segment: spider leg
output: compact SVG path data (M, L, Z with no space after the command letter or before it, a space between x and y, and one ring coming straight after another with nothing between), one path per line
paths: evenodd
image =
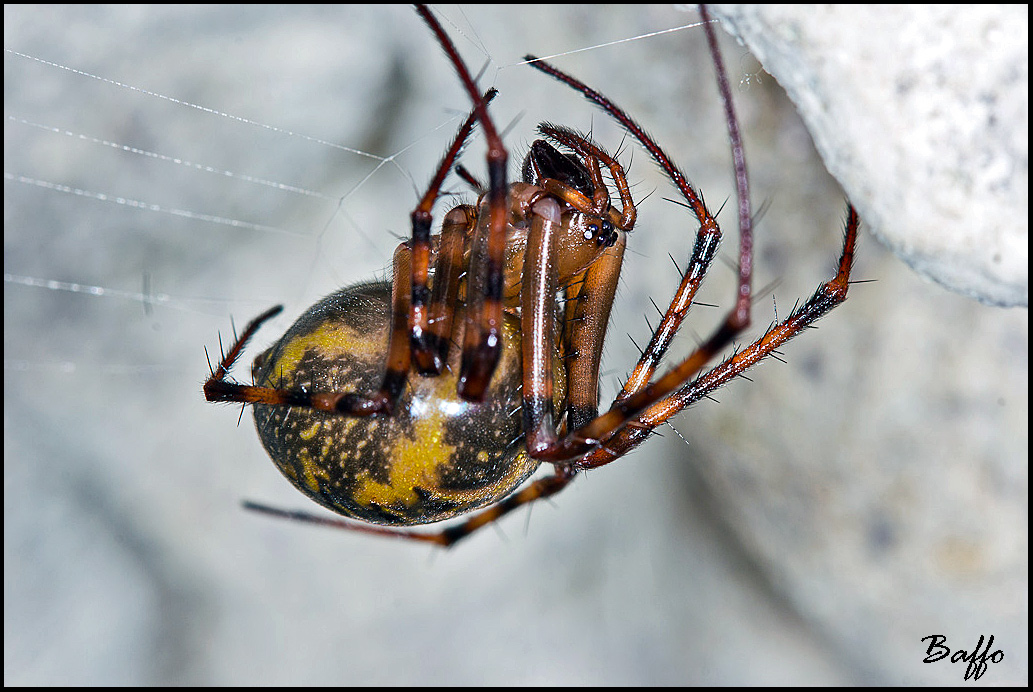
M716 254L721 238L721 231L716 221L707 209L701 197L663 149L623 110L606 97L577 79L528 54L525 58L530 65L575 89L623 125L643 146L676 186L700 223L691 260L681 284L647 348L626 382L616 402L623 402L646 386L688 312L694 297ZM740 136L723 67L711 26L707 22L706 28L718 75L719 86L725 105L726 116L735 165L739 206L740 243L739 260L739 281L736 293L736 304L726 320L725 342L749 326L752 266L752 228L748 184ZM563 136L562 127L558 133L548 132L551 137Z
M595 418L598 412L599 374L603 345L610 314L619 279L627 238L622 234L618 241L593 263L565 289L566 304L565 329L566 353L570 354L567 361L567 425L569 429L575 429Z
M219 365L211 371L210 375L203 388L207 401L214 401L222 400L229 401L236 401L239 399L228 399L216 398L223 386L233 384L224 382L228 372L243 351L247 343L262 325L267 321L280 314L284 308L281 304L266 311L251 321L236 339L230 350L222 355Z
M470 235L477 223L477 212L475 207L468 205L460 205L448 212L443 221L435 257L434 279L429 310L429 323L425 332L430 336L429 342L434 345L434 357L442 369L446 366L453 337L453 325L461 280L464 274L464 253L470 240Z
M354 393L307 392L279 390L267 387L242 385L224 380L229 369L260 324L272 316L270 311L251 323L206 384L204 390L208 401L226 401L303 406L356 416L390 413L402 391L413 359L422 374L439 374L447 359L455 304L461 275L463 252L469 228L474 224L470 207L460 206L446 214L435 260L435 281L432 293L428 286L428 267L432 253L430 231L432 220L431 210L445 178L476 122L475 113L471 113L460 128L443 158L423 198L411 215L413 239L396 247L393 268L392 303L392 324L384 377L380 388L372 397ZM490 102L498 92L492 88L482 97L482 105Z
M595 418L598 413L598 379L603 345L626 247L626 233L632 231L636 220L636 209L623 167L604 150L585 137L568 128L543 124L538 127L540 133L581 155L591 176L595 194L590 206L580 207L567 195L562 198L581 212L600 211L610 207L610 198L599 168L600 161L607 165L621 199L622 210L616 224L623 232L616 243L564 288L566 304L564 343L567 355L567 428L575 429Z
M663 357L688 313L699 288L717 254L721 236L720 229L715 225L701 225L694 244L693 252L680 284L660 322L655 329L648 345L625 382L620 393L616 397L616 402L622 402L639 392L649 383Z
M484 194L485 188L483 184L466 168L462 164L456 165L456 174L461 178L479 195Z
M479 224L474 236L470 259L463 350L458 387L459 395L470 401L482 401L501 354L505 251L507 236L506 229L509 212L507 175L506 168L508 155L501 138L491 119L469 71L451 40L435 17L425 5L416 5L417 11L437 37L439 43L453 65L475 107L474 111L484 130L487 144L488 187L486 201L489 219L487 224Z
M686 358L660 378L622 401L615 401L608 411L546 447L532 447L528 430L528 451L534 458L555 463L573 462L576 468L591 468L613 460L645 438L647 433L675 413L707 393L751 367L846 299L859 221L856 211L850 206L844 242L836 276L820 286L815 294L787 318L776 325L750 346L742 350L695 383L689 383L689 379L703 368L707 362L729 343L733 335L726 322L719 327L711 337ZM598 463L592 459L607 459ZM615 445L609 441L617 437Z
M366 416L379 413L390 414L404 387L411 363L409 314L412 250L406 243L398 245L394 254L393 270L391 323L385 372L380 389L371 396L350 392L313 392L295 389L285 389L256 385L243 385L225 380L229 370L247 343L262 323L278 313L283 308L273 308L251 322L236 341L204 385L206 400L213 402L230 402L305 407L328 412L357 416Z
M784 320L772 325L762 336L747 347L737 351L712 369L691 382L685 384L672 394L651 405L576 462L573 466L579 470L596 468L619 458L645 440L654 429L672 416L701 399L741 374L813 324L818 319L846 299L859 222L856 210L849 206L843 247L836 276L819 287L813 296Z
M557 467L552 475L533 481L517 492L460 523L436 532L429 532L366 524L350 520L298 511L283 510L252 502L244 502L244 508L286 519L381 536L431 543L443 547L449 547L477 530L494 522L520 506L549 497L563 490L575 476L575 472L567 468Z
M445 302L447 294L458 286L458 273L450 270L458 268L462 261L461 246L458 257L454 251L453 243L449 242L445 253L439 253L435 267L435 288L433 296L428 286L428 274L431 252L432 209L447 175L469 136L476 121L477 113L476 108L463 123L441 161L421 201L411 215L412 235L410 246L412 250L412 270L411 275L412 293L409 310L409 328L411 332L412 356L417 370L423 375L437 375L444 369L449 343L451 316L445 316L446 309L452 302ZM481 100L481 106L489 103L497 94L496 89L489 89ZM445 229L454 228L457 222L446 220ZM464 213L463 226L471 225ZM440 329L443 319L450 329ZM437 291L443 277L446 285Z

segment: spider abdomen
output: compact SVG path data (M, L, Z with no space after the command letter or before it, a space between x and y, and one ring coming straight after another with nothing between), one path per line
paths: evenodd
M412 375L391 416L352 417L301 407L254 405L255 422L263 444L280 471L302 492L334 512L369 522L394 525L422 524L451 518L492 503L509 494L537 469L538 463L526 455L521 418L520 320L507 315L503 332L502 357L483 403L462 401L456 390L459 348L453 348L450 369L435 378ZM391 288L387 282L354 285L330 295L309 309L274 346L256 360L255 385L291 390L335 392L376 390L384 372L384 358L390 322Z

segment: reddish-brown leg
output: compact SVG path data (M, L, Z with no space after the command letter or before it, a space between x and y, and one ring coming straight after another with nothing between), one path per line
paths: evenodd
M397 246L394 259L392 294L392 321L384 378L379 390L371 395L348 392L298 392L226 382L227 371L246 341L266 316L253 322L231 350L228 365L221 364L217 373L213 372L204 388L207 400L303 406L355 416L390 414L405 385L413 359L423 359L416 365L423 374L438 374L444 366L450 344L454 310L463 263L463 249L474 221L471 207L457 207L446 216L435 262L435 283L432 294L427 285L431 249L430 230L432 221L431 210L446 176L476 122L475 113L471 113L462 125L442 159L426 193L412 215L413 238L408 243ZM493 99L496 93L493 88L482 97L482 105Z
M456 166L455 173L462 179L479 195L484 194L486 188L480 180L461 164Z
M280 306L273 308L251 322L236 341L206 382L203 389L208 402L229 402L306 407L329 412L361 417L375 413L390 413L405 384L409 372L411 352L408 324L411 271L411 249L404 243L396 247L393 265L392 300L392 319L384 378L380 390L371 396L347 392L312 392L233 383L226 380L229 370L260 325L282 310Z
M450 347L453 341L453 329L460 284L465 272L464 253L470 242L477 220L477 208L469 205L461 205L450 210L444 219L438 240L434 266L434 279L429 310L429 324L426 329L436 349L435 358L443 365L447 363Z
M739 203L740 224L739 278L734 306L721 325L701 347L653 384L647 384L691 304L692 299L716 252L721 235L720 228L698 194L669 157L630 116L608 99L578 80L531 56L525 56L531 65L574 88L625 126L642 144L677 186L700 223L692 260L679 290L624 389L609 411L573 431L547 448L534 450L535 458L556 462L572 459L590 451L598 441L609 436L648 407L667 396L701 370L704 365L749 325L752 266L752 233L748 186L741 140L722 63L712 27L704 16L708 40L718 73L718 81L725 109L736 172L738 196L748 198Z
M745 348L739 350L711 370L683 386L674 393L649 407L629 424L620 429L572 465L578 470L596 468L619 458L645 440L657 426L746 371L803 331L846 299L860 221L856 211L851 205L848 210L844 242L836 276L819 287L814 295L784 320L771 326L764 335Z
M447 358L449 331L433 327L445 320L450 326L452 317L444 314L454 302L444 302L449 289L457 285L462 256L456 255L450 242L435 264L435 288L442 283L441 276L445 277L444 286L432 295L428 283L428 271L430 267L432 210L445 179L471 132L477 116L476 108L463 123L441 161L422 199L411 215L412 235L410 246L412 250L412 293L409 312L413 362L418 372L425 375L437 375L443 370ZM491 88L482 98L482 105L489 103L498 92ZM445 229L454 228L456 221L446 221ZM467 219L464 225L468 226L472 223Z
M567 428L572 429L580 427L598 415L599 372L603 345L610 314L618 283L626 244L626 235L623 236L566 289L565 348L567 354Z
M235 340L229 351L221 354L221 360L216 368L210 368L210 376L203 388L207 401L238 401L235 399L213 398L219 396L220 392L224 386L234 384L225 382L225 378L251 338L264 323L281 313L283 309L283 305L276 305L249 322L239 336L235 336ZM206 357L210 356L205 346Z
M518 507L552 496L564 489L574 477L575 472L566 468L557 467L552 475L533 481L517 492L496 504L479 512L463 522L435 532L403 529L365 524L345 519L294 511L287 511L252 502L244 502L245 508L282 518L363 533L430 543L443 547L449 547L479 529L495 522Z
M469 269L468 294L462 357L458 387L459 395L470 401L482 400L501 353L502 305L507 218L509 213L507 176L506 169L508 154L482 100L472 77L451 40L426 5L416 5L416 9L435 35L457 72L475 107L475 112L484 130L487 143L488 188L484 206L488 219L486 224L479 224L474 236Z

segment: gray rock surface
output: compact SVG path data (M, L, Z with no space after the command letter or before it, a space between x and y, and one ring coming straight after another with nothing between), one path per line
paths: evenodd
M717 10L729 29L743 38L754 54L787 91L806 123L827 166L859 209L875 235L918 272L955 291L994 305L1028 305L1028 5L958 5L719 6Z

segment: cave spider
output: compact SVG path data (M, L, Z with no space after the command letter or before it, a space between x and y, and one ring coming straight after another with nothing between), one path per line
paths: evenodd
M528 64L575 89L623 126L663 170L699 223L690 262L662 320L612 405L598 414L598 382L601 353L628 235L635 227L637 211L622 165L587 135L544 122L522 165L522 181L507 182L507 151L487 110L495 90L481 94L452 42L428 7L416 6L454 66L473 105L411 217L413 235L394 252L392 283L375 282L344 288L311 307L275 345L254 359L252 386L229 381L228 372L260 325L283 310L278 306L254 319L232 344L203 386L207 401L253 403L257 430L274 463L299 490L349 521L245 503L247 507L267 513L369 533L451 545L520 506L559 493L580 472L615 461L646 439L657 426L759 362L846 298L859 218L851 206L836 275L787 317L707 372L702 369L749 326L751 317L752 235L750 200L743 151L724 70L706 7L701 10L725 110L736 175L740 237L736 302L718 328L683 360L654 381L655 373L717 253L721 231L714 217L673 161L636 122L608 98L548 64L527 55ZM431 235L432 209L465 141L478 122L488 143L486 186L460 165L456 172L480 193L477 205L458 205L445 214L439 235ZM403 528L453 518L481 508L481 512L436 533ZM543 462L553 464L553 473L520 487ZM603 168L609 173L617 201L603 178Z

